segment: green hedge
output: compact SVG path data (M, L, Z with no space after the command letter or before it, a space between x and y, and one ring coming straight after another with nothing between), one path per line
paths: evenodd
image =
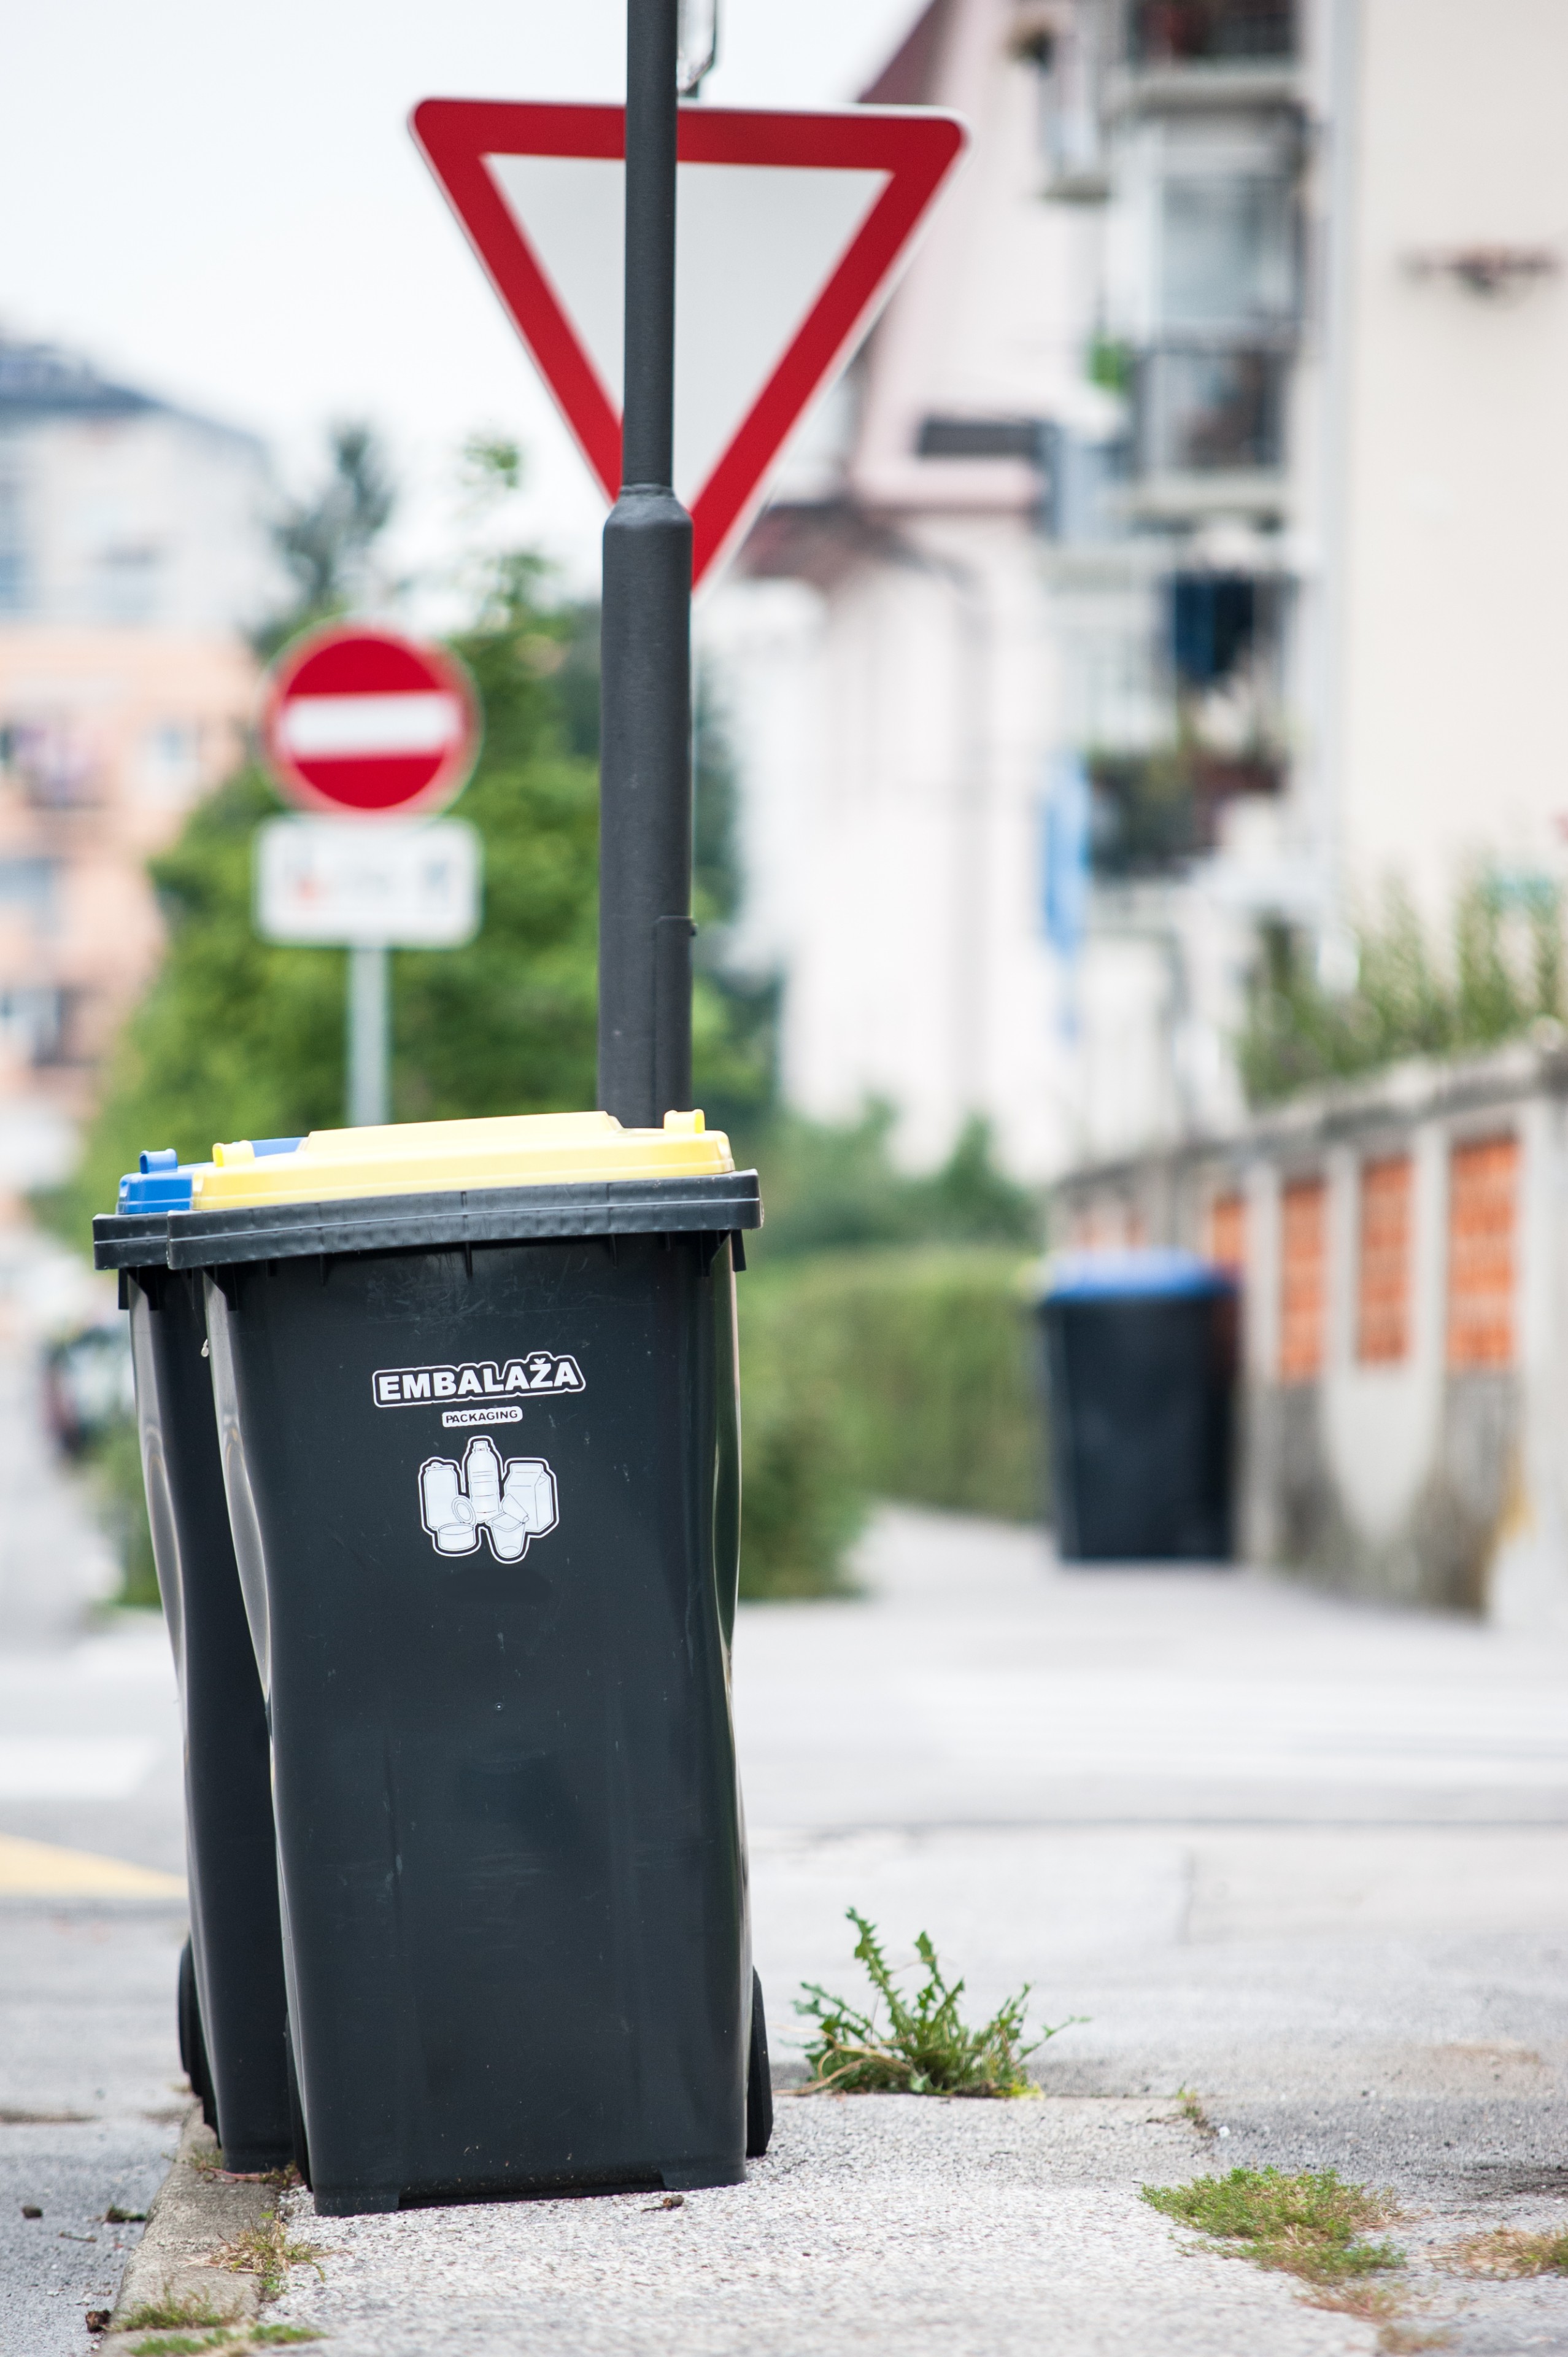
M929 1248L860 1254L837 1253L751 1268L738 1280L744 1468L741 1594L756 1599L843 1593L843 1557L876 1497L1019 1521L1034 1519L1044 1508L1044 1433L1032 1324L1018 1294L1019 1256L1014 1250ZM134 1425L127 1423L108 1434L89 1460L102 1511L124 1567L123 1603L157 1604Z
M862 1254L842 1253L753 1268L739 1279L744 1460L741 1594L752 1598L831 1593L843 1586L843 1554L875 1496L1026 1522L1045 1506L1043 1425L1032 1324L1018 1294L1019 1255L1012 1250L931 1248Z

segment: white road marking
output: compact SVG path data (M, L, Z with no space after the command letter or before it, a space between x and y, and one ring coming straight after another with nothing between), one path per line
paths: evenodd
M139 1788L152 1765L157 1747L145 1739L91 1738L0 1737L0 1799L125 1799Z
M1128 1668L1115 1671L905 1673L897 1684L921 1719L927 1738L963 1767L1065 1775L1158 1775L1407 1787L1558 1787L1568 1783L1568 1728L1559 1691L1472 1690L1455 1686L1164 1674Z

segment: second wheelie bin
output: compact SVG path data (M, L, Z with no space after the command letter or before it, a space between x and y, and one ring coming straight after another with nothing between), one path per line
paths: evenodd
M1232 1552L1233 1411L1237 1353L1237 1294L1230 1274L1189 1253L1155 1248L1066 1254L1052 1266L1039 1305L1044 1331L1049 1437L1058 1549L1063 1561L1222 1560Z
M94 1219L94 1265L119 1272L121 1302L129 1312L139 1434L156 1568L175 1659L182 1713L191 1938L181 1960L177 2002L181 2059L232 2171L264 2171L288 2160L293 2148L285 2052L285 2001L265 1711L233 1553L218 1446L201 1281L166 1267L167 1213L189 1205L193 1173L168 1149L142 1154L139 1169L121 1181L115 1211ZM264 1141L263 1150L288 1152L298 1140Z
M294 2054L317 2207L328 2215L523 2193L733 2183L766 2142L770 2109L762 2012L750 1962L746 1853L730 1707L729 1657L738 1566L739 1452L733 1273L761 1215L757 1181L693 1113L642 1132L591 1113L316 1134L287 1161L223 1146L169 1227L170 1267L202 1274L230 1517L269 1713Z

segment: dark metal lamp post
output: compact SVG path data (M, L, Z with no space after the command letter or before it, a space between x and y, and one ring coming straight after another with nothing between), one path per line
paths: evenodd
M628 0L628 74L626 124L625 343L621 486L603 541L598 1071L599 1104L628 1126L658 1126L668 1110L689 1108L692 1097L692 799L691 621L692 521L672 490L676 164L679 0Z

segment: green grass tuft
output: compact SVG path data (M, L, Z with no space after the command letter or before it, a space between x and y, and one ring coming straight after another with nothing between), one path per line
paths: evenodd
M903 1998L871 1923L852 1908L847 1914L859 1934L854 1955L865 1967L877 1996L866 2013L813 1984L804 1984L806 2001L796 2000L796 2011L817 2023L817 2033L806 2051L813 2074L806 2092L884 2093L1002 2098L1036 2093L1024 2067L1028 2056L1068 2023L1041 2028L1038 2037L1024 2045L1028 1984L979 2029L963 2024L957 2008L965 1983L947 1984L929 1935L921 1932L915 1945L928 1977L910 2001ZM888 2010L886 2029L877 2020L878 2003Z
M165 2329L224 2327L228 2320L217 2314L205 2299L189 2297L179 2300L165 2300L145 2304L132 2312L115 2328L119 2331L156 2330Z
M1403 2267L1405 2255L1391 2242L1364 2240L1365 2230L1385 2223L1392 2211L1391 2197L1343 2182L1334 2170L1287 2175L1272 2167L1260 2170L1240 2167L1221 2177L1207 2176L1182 2187L1143 2187L1142 2197L1151 2206L1262 2267L1288 2273L1316 2287L1331 2287Z
M133 2357L196 2357L196 2352L220 2348L229 2343L230 2336L226 2330L219 2330L198 2338L185 2332L159 2334L134 2344Z
M320 2331L306 2326L290 2324L271 2324L252 2327L250 2337L253 2343L266 2345L297 2344L319 2341L325 2337Z

